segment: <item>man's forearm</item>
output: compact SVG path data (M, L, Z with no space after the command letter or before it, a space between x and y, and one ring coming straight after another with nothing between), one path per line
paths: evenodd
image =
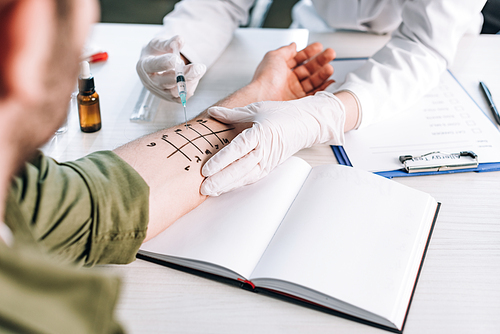
M241 123L234 126L221 123L209 117L205 111L196 118L190 121L187 126L181 125L140 138L115 150L116 153L137 170L150 187L150 209L147 240L164 230L180 217L199 205L207 197L200 195L200 187L204 179L201 172L204 163L227 144L242 131L253 124ZM327 84L327 79L331 73L329 62L333 56L333 50L321 52L322 46L316 43L297 53L293 44L268 53L259 66L251 83L214 105L228 108L243 107L254 102L274 100L288 100L307 95ZM262 85L263 82L273 82L271 86Z
M206 161L231 141L234 137L251 124L242 124L234 126L224 124L210 118L205 111L196 118L188 122L187 127L183 124L142 137L116 149L115 153L132 166L143 178L150 187L149 223L146 241L164 230L179 218L196 207L204 201L207 197L200 194L199 190L204 178L201 174L201 168ZM256 101L255 92L250 84L215 104L229 108L244 106Z

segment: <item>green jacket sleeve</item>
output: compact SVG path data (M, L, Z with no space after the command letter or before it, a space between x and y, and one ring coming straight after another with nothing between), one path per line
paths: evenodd
M137 251L145 237L148 222L149 188L137 172L114 153L109 151L93 153L83 158L73 162L58 163L40 153L14 181L9 195L10 203L16 203L20 210L7 210L6 221L13 230L20 227L13 226L8 222L20 220L8 215L21 212L34 241L59 260L90 266L97 264L114 263L128 263L134 260Z
M10 248L0 242L0 333L31 333L64 334L68 333L77 334L114 334L123 333L123 329L117 321L114 314L115 307L117 302L120 285L118 278L103 274L94 269L76 268L70 265L63 265L59 263L30 247L16 247Z

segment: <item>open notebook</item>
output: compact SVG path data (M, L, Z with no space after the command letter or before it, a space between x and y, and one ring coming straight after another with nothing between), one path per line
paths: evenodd
M247 283L256 291L277 292L337 311L366 323L397 332L402 330L413 292L439 206L431 196L374 174L350 167L335 165L323 165L312 168L303 160L292 157L259 182L216 197L209 198L197 208L181 218L165 231L141 246L138 257L160 263L171 263Z

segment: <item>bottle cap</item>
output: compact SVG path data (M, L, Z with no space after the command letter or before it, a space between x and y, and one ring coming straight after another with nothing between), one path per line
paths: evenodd
M80 94L85 95L91 95L95 92L95 88L94 77L91 75L90 70L90 66L88 62L83 60L80 64L80 74L78 82Z

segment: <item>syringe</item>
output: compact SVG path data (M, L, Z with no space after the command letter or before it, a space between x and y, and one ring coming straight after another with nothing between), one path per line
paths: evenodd
M183 106L185 117L185 127L187 127L187 122L186 99L186 83L183 71L184 63L180 55L179 49L177 48L173 48L173 53L178 57L178 61L176 61L175 68L176 82L180 99Z

